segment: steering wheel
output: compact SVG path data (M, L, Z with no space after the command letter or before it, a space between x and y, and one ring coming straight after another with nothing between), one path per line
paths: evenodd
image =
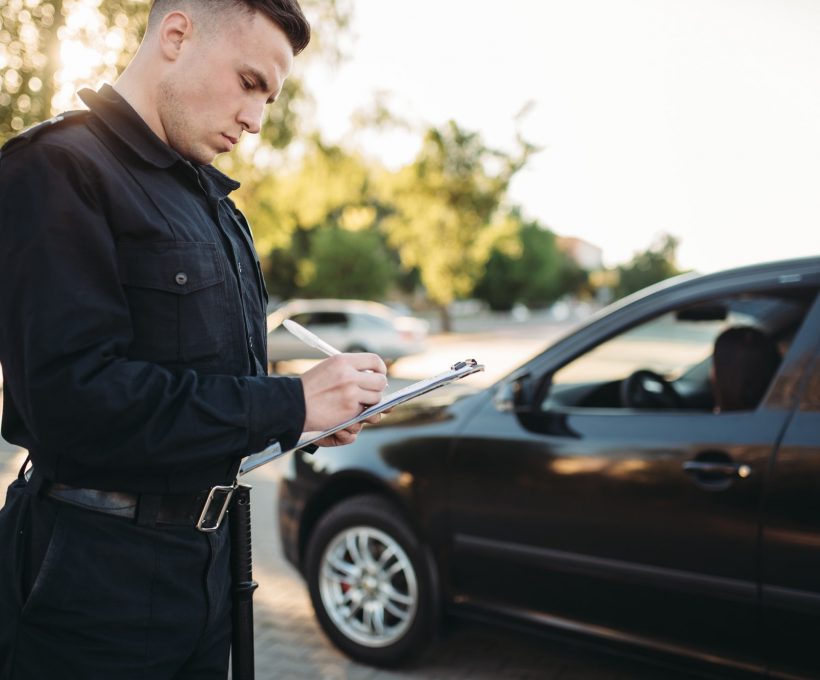
M645 369L639 369L623 380L620 387L621 402L623 407L639 409L674 409L681 408L683 404L682 399L670 382L656 372Z

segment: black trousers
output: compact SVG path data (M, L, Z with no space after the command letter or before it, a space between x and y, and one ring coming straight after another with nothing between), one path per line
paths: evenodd
M19 480L10 487L0 517L0 680L41 680L45 678L119 680L205 680L226 678L230 645L230 551L227 521L213 534L203 534L192 527L138 526L134 521L82 509L31 494Z

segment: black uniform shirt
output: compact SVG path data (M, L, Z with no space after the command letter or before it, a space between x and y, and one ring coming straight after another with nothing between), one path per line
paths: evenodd
M278 440L284 448L293 445L302 431L306 409L299 379L266 377L265 289L248 225L227 196L238 184L210 166L192 165L163 143L114 89L104 86L97 94L87 89L80 94L91 111L73 112L25 132L5 145L0 155L0 358L4 372L3 437L30 450L36 468L48 479L78 486L108 490L188 493L231 481L240 457Z

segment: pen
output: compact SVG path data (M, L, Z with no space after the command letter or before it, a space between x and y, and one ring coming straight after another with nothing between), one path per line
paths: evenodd
M298 323L289 319L282 322L285 328L296 337L307 345L319 350L329 356L341 354L342 352L332 346ZM385 387L389 386L386 380ZM366 372L373 372L368 369Z
M329 356L341 354L340 351L327 343L313 333L294 321L288 319L283 321L283 326L297 338L307 345L319 350Z

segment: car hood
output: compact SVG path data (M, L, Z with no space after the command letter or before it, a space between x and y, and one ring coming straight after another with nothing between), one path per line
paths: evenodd
M451 384L438 389L399 405L383 417L377 425L369 425L367 429L384 429L394 427L419 426L448 420L453 417L452 411L454 406L465 404L487 391L461 384Z

